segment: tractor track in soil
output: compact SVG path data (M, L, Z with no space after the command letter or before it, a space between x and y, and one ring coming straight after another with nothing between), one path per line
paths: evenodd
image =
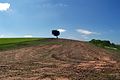
M56 41L59 42L63 42L63 44L57 44L47 45L37 46L27 47L19 49L12 50L0 52L0 80L112 80L112 79L116 80L120 80L120 63L119 59L115 59L117 58L110 52L104 49L99 48L94 46L90 44L85 42L69 40L59 39L58 40L52 39L47 40L52 42Z

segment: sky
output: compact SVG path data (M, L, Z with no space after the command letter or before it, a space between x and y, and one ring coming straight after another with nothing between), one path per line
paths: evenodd
M8 37L55 37L53 36L52 36L51 31L55 29L55 30L59 30L61 33L60 38L65 38L81 40L87 40L96 39L109 40L115 43L120 43L120 36L119 38L120 30L120 0L0 0L0 36L1 38Z

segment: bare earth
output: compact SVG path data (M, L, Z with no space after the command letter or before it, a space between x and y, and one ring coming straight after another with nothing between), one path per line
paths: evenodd
M62 40L64 39L57 40L51 39L47 41L52 41L63 42L63 44L46 45L40 46L29 47L18 49L8 51L0 52L0 80L120 80L120 59L118 59L114 56L115 54L110 52L103 49L98 48L88 43L76 41L68 40Z

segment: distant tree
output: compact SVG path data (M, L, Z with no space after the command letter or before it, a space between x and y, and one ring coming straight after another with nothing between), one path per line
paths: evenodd
M103 40L102 42L104 47L105 46L109 46L110 47L112 45L110 41L106 40Z
M92 40L88 42L95 44L97 46L105 48L106 47L116 48L116 49L120 50L120 45L112 43L108 40L100 40L92 39Z
M57 30L52 30L52 34L55 36L56 36L57 39L58 37L60 34L61 33Z
M114 47L117 46L115 44L110 42L111 41L105 40L97 40L93 39L90 41L89 42L99 46L105 47L103 46Z

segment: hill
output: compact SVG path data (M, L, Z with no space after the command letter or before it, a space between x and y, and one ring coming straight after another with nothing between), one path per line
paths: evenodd
M119 80L120 78L120 57L117 52L114 53L110 51L96 46L87 42L77 41L73 40L61 39L49 39L45 38L47 39L36 39L24 41L25 40L18 42L19 40L13 43L13 42L5 44L0 44L0 70L0 79L3 80Z

